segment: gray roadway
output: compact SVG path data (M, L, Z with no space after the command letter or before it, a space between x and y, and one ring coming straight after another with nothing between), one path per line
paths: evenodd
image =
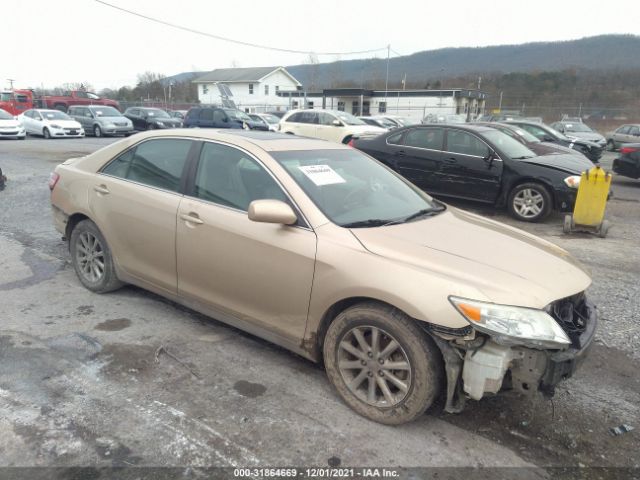
M638 459L623 452L638 451L637 431L614 439L605 428L624 422L639 426L640 379L633 362L638 360L640 309L638 298L640 210L640 182L616 178L609 214L615 226L606 240L581 235L563 237L560 217L555 216L541 225L518 225L566 247L593 270L594 285L589 292L601 307L604 319L593 354L579 374L561 388L552 407L549 401L502 397L471 403L465 412L456 416L438 413L401 427L381 426L361 418L344 405L330 387L320 367L277 347L131 286L107 295L96 295L79 286L63 243L51 225L46 181L54 166L69 157L89 153L113 139L0 141L0 167L10 179L0 199L0 465L157 465L186 466L327 465L330 458L342 465L459 466L637 465ZM503 214L469 204L458 204L515 224ZM610 164L613 154L607 154L604 165Z

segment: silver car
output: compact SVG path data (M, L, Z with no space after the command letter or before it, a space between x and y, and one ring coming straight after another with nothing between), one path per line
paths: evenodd
M87 134L91 134L97 137L119 135L127 136L134 132L133 124L130 120L122 115L119 111L112 107L108 106L71 106L68 111L68 115L81 124Z

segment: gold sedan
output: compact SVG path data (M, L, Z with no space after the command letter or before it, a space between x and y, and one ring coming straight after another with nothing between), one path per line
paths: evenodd
M98 294L112 291L129 282L285 347L313 361L323 360L330 380L346 403L359 413L380 423L397 424L410 421L423 413L441 392L446 392L446 411L461 411L466 398L478 399L506 388L529 394L540 391L550 394L557 382L573 374L593 339L596 323L595 310L583 293L590 283L589 275L563 249L521 231L438 202L389 169L359 151L340 144L265 132L200 130L149 131L114 143L88 156L67 161L57 167L50 180L51 199L56 227L68 241L72 261L81 284Z

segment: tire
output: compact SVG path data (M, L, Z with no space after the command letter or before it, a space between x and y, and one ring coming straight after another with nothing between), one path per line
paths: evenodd
M529 182L518 185L513 188L508 197L508 205L509 213L517 220L529 222L539 222L546 218L550 213L552 209L552 198L547 188L539 183Z
M568 234L572 233L573 225L573 220L572 215L568 214L564 216L563 225L563 233Z
M389 425L397 425L412 421L424 413L433 403L441 391L443 374L442 358L438 348L413 320L395 308L371 302L366 302L351 307L339 314L330 325L324 340L323 349L324 362L328 378L344 401L359 414L373 421ZM374 331L377 331L379 349L372 348ZM357 335L361 335L369 350L366 354ZM399 345L395 348L385 353L393 339ZM391 362L402 369L388 369ZM386 385L388 396L382 391L382 384ZM344 348L345 344L351 345L349 351ZM385 355L386 359L380 359L378 355ZM396 382L401 382L402 388Z
M54 109L66 113L68 109L66 105L62 104L56 104L55 106L54 104Z
M352 136L353 135L349 135L345 137L342 141L342 143L346 145L347 144L348 144L350 140L351 142Z
M99 125L95 125L93 129L94 136L97 137L102 137L103 135L101 129Z
M97 293L106 293L120 288L123 284L116 275L111 252L104 237L96 225L90 220L83 220L76 225L70 236L70 250L72 263L79 279L86 288Z
M43 137L46 139L50 139L52 138L50 133L49 129L45 127L43 130Z
M150 122L147 126L147 130L154 130L156 128L155 124L151 123Z
M615 142L611 139L607 141L607 150L610 151L615 151Z

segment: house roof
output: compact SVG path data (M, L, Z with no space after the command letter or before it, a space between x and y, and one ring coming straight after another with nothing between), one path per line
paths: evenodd
M295 83L301 84L283 67L252 67L248 68L233 68L217 69L200 76L193 80L194 83L222 82L229 83L235 83L258 82L275 71L280 70L291 78Z

